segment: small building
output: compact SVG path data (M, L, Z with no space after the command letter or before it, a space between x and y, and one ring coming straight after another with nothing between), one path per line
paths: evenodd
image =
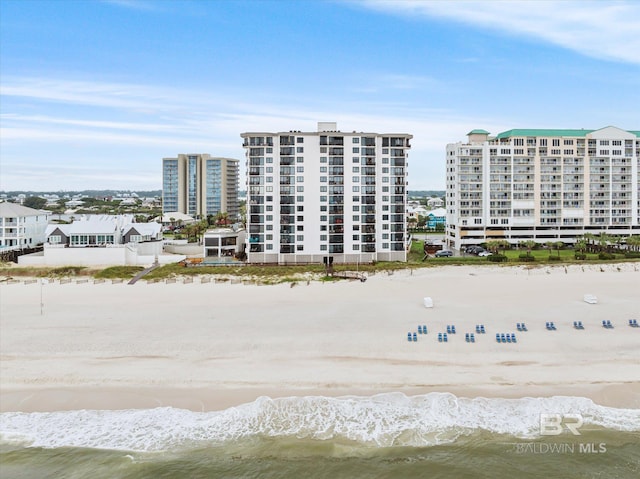
M444 206L444 201L440 198L436 197L432 197L427 200L427 204L429 208L440 208Z
M205 262L207 258L218 258L233 257L243 252L245 247L246 233L245 229L236 230L229 228L218 228L206 231L204 234L204 254Z
M446 208L438 208L427 212L427 220L426 227L430 229L435 229L439 225L446 225Z

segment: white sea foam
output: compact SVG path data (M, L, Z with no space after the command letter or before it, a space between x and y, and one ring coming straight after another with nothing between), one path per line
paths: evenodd
M437 393L409 397L401 393L388 393L367 397L296 397L275 399L260 397L254 402L216 412L195 412L167 407L143 410L88 410L42 413L7 412L0 415L0 439L5 442L19 441L34 447L83 447L137 451L161 451L218 445L254 437L281 437L347 441L373 447L400 446L426 446L451 442L460 436L481 430L524 438L539 435L540 413L583 415L584 424L619 431L640 431L640 410L611 408L597 405L587 398L572 397L526 398L517 399L459 398L451 394Z

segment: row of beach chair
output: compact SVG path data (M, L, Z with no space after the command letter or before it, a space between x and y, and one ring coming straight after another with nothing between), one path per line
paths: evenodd
M514 333L496 333L496 341L500 343L515 343L517 342L516 337Z
M448 342L448 334L446 333L438 333L438 341L441 342Z
M476 333L480 334L484 334L486 333L485 328L486 327L482 324L478 325L476 325Z
M637 321L637 319L629 319L628 322L629 326L634 327L640 327Z
M610 320L602 320L602 326L606 329L612 329L614 328Z
M474 333L466 333L465 336L465 340L466 342L470 342L475 343L475 337Z
M574 320L573 325L575 329L583 330L585 329L583 324L582 321L575 321Z
M456 334L456 332L455 325L447 325L446 328L448 334Z
M552 330L556 331L556 327L554 323L555 322L546 322L546 329L551 331Z
M528 330L525 323L517 323L517 330L520 331L528 331Z

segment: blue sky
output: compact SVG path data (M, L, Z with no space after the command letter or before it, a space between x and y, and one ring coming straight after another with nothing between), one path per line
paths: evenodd
M409 0L299 1L0 0L0 190L161 189L161 158L193 151L243 159L240 133L247 131L315 131L317 121L336 121L342 131L406 132L414 135L409 166L409 189L445 189L444 151L447 143L459 141L474 127L496 133L513 128L598 128L610 125L640 131L640 2L634 1L413 1Z

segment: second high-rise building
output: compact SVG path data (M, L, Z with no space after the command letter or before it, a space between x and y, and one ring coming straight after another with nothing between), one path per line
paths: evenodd
M239 211L238 197L239 175L239 161L235 159L214 157L207 154L180 154L175 158L163 158L163 213L178 212L202 218L220 213L227 213L232 222L238 219Z
M253 263L350 263L380 261L405 261L407 245L405 211L407 195L407 161L412 135L401 133L340 132L334 122L320 122L316 132L248 132L242 134L247 162L247 194L248 262Z

